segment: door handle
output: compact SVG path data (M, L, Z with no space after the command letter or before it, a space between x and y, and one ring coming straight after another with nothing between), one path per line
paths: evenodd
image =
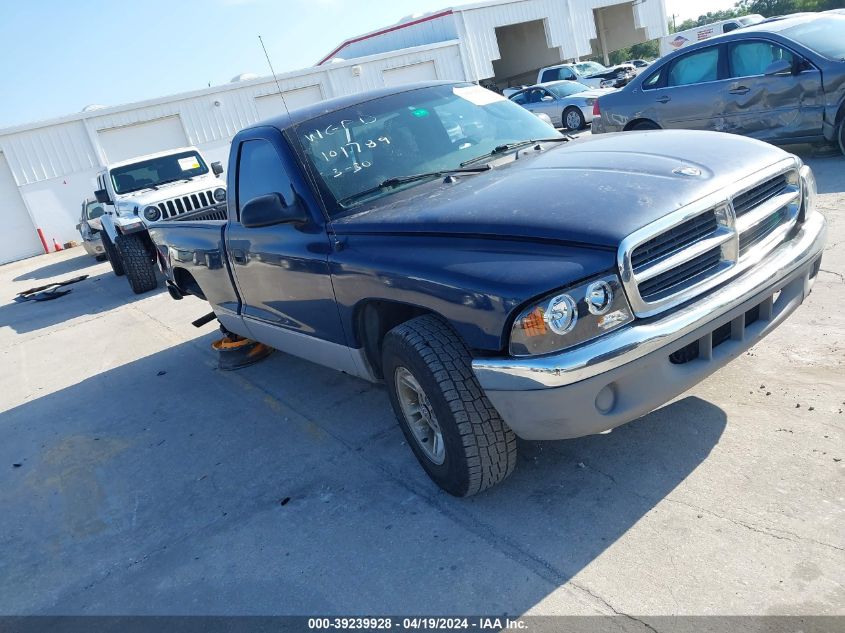
M738 95L743 95L749 92L751 90L747 87L743 86L737 86L730 89L728 93Z
M247 258L246 254L243 250L237 249L231 250L232 257L235 263L244 265L247 264Z
M667 96L662 96L658 98L657 97L656 101L663 104L668 103L671 99L671 97Z

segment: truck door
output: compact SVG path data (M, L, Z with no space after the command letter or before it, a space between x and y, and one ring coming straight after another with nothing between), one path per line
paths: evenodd
M242 316L254 339L291 353L309 357L297 351L307 340L319 339L345 345L328 266L330 244L320 212L315 206L301 173L291 159L287 143L276 128L257 128L251 135L239 137L239 144L231 150L238 153L236 173L229 174L230 192L234 183L234 208L229 209L230 219L226 241L229 260L242 302ZM241 224L241 211L251 200L268 195L280 196L282 207L301 210L302 221L248 227Z
M820 72L807 61L779 44L762 40L745 40L728 44L728 68L730 77L725 96L725 130L764 140L820 135L822 128L824 103Z

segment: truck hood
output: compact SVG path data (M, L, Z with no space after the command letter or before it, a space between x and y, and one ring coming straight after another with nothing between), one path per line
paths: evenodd
M381 233L386 234L434 234L550 241L615 249L627 235L676 209L697 200L790 155L767 143L739 136L713 132L658 130L602 135L536 152L531 146L519 152L519 158L482 173L458 177L458 182L445 184L439 179L380 199L356 213L334 221L337 234ZM679 175L674 169L691 166L700 175Z
M227 186L224 181L210 174L195 178L187 182L179 181L162 185L155 189L144 189L117 196L116 202L123 208L133 208L137 206L141 208L167 200L193 193Z

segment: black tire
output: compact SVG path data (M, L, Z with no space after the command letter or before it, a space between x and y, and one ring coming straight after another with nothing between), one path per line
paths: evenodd
M95 256L95 260L99 262L107 261L108 257L107 256L104 252L103 254L99 254Z
M115 248L119 254L126 272L127 279L134 293L139 294L155 289L158 283L155 271L155 266L146 244L141 235L136 233L132 235L118 235L115 242Z
M641 121L630 127L629 129L634 131L649 130L656 130L661 129L659 125L652 121Z
M504 480L514 469L517 457L516 436L501 418L482 390L471 368L471 355L461 339L447 324L437 317L427 315L416 318L396 327L386 335L383 346L383 368L392 406L409 445L427 474L446 492L459 497L471 496ZM438 463L426 454L421 440L417 439L403 410L397 384L397 374L403 375L406 369L424 391L427 402L420 408L432 413L440 432L444 455L442 463Z
M568 129L575 130L580 130L586 128L586 121L580 109L576 107L570 106L565 109L562 114L562 125ZM569 115L574 119L577 119L577 123L573 120L572 125L567 121Z
M125 272L122 261L113 244L107 234L103 231L101 235L106 258L109 262L115 275L118 276L123 276Z
M843 116L843 119L839 122L837 130L836 139L838 143L839 148L842 154L845 155L845 116Z

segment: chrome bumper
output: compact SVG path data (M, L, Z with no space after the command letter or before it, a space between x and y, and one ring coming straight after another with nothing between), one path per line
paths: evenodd
M572 437L603 431L636 418L661 405L698 382L765 336L795 310L809 293L826 239L827 227L823 216L815 211L788 242L783 243L749 271L695 302L658 317L636 321L632 325L571 350L536 358L477 358L472 362L475 374L493 404L517 434L528 439L550 439ZM730 343L705 352L704 357L686 364L671 365L668 358L670 354L698 340L706 341L715 329L730 322L732 330ZM749 310L759 306L761 318L746 330L738 320ZM642 373L656 372L644 381Z

